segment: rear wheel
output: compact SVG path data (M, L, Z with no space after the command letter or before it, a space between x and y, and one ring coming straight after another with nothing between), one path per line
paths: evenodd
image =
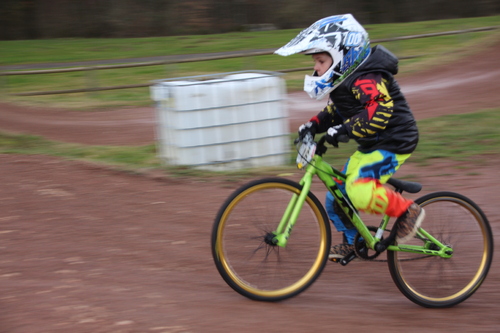
M331 240L330 225L325 211L321 203L313 194L309 193L286 246L280 247L272 243L273 233L276 229L292 197L300 195L302 187L293 181L279 178L271 178L252 182L235 191L227 200L220 209L215 220L212 233L212 253L218 271L229 286L239 293L251 299L263 301L279 301L296 295L308 288L320 275L328 258Z
M436 192L419 198L416 202L425 210L426 216L421 227L442 243L453 249L453 254L450 258L395 251L387 251L388 263L391 275L398 288L408 299L424 307L449 307L457 304L467 299L478 289L486 277L491 264L493 253L493 239L491 229L486 217L479 207L469 199L459 194L448 192ZM415 245L421 245L426 241L417 235L410 241L404 244Z

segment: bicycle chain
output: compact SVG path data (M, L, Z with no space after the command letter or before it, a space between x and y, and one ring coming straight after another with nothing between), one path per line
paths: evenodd
M411 261L418 260L430 257L434 257L431 255L426 255L428 256L423 256L414 258L399 260L400 261ZM356 257L359 259L363 261L370 262L386 262L389 260L385 260L379 259L378 260L372 259L365 259L360 257Z
M354 243L354 251L356 255L357 258L363 261L372 262L385 262L389 261L386 259L374 259L377 257L382 253L380 252L376 252L373 256L372 254L373 259L371 259L364 257L365 255L358 251L364 249L368 251L369 249L363 244L359 242L361 237L359 233L355 236ZM400 260L401 261L410 261L423 259L429 257L433 257L429 255L424 256ZM378 228L374 226L367 226L367 227L370 231L375 232L379 229ZM384 230L389 232L391 231L389 230Z
M372 262L386 262L389 260L377 259L367 259L357 256L357 259L360 259L361 261ZM430 255L426 255L428 256L423 256L419 257L406 259L400 260L398 261L409 261L418 260L430 257L434 257Z

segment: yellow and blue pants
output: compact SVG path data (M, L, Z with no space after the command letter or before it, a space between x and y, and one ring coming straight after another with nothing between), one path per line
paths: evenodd
M396 154L383 150L376 150L369 153L364 153L357 151L350 157L342 170L347 176L345 183L339 183L340 190L349 197L354 207L360 211L372 214L386 214L392 217L398 217L402 215L413 202L390 189L383 186L387 181L412 154ZM347 228L334 210L334 197L329 191L326 196L326 209L329 217L338 232L343 232L346 240L349 244L353 244L354 238L357 232L356 228Z

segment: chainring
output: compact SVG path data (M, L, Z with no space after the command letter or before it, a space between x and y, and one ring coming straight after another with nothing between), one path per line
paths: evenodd
M380 255L381 252L378 252L374 250L368 248L365 241L361 237L360 233L357 233L354 239L354 247L356 255L360 258L364 260L372 260L376 258ZM368 230L374 235L375 235L378 229L377 227L373 226L367 226Z

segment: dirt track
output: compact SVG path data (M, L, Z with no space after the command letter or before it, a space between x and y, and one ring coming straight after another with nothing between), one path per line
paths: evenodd
M213 219L220 204L239 185L218 180L200 181L189 179L174 179L153 174L135 175L96 165L41 156L0 155L0 241L1 258L0 263L0 332L30 333L45 332L251 332L259 331L320 332L326 331L343 332L365 331L497 332L500 321L498 315L500 272L495 258L489 275L482 287L468 300L455 308L440 310L422 309L404 298L391 281L386 264L354 262L345 267L330 263L316 283L304 293L290 300L272 304L250 301L238 295L226 285L215 270L210 253L210 233ZM0 103L0 129L42 135L56 140L94 144L141 144L154 142L154 110L150 108L83 113L58 110L26 109ZM399 80L418 119L444 114L500 105L500 83L492 79L499 76L498 56L500 49L499 44L484 54L413 77L403 77ZM397 175L416 175L424 185L424 193L440 190L450 190L467 194L483 208L496 235L500 230L500 213L497 208L500 195L498 187L500 157L484 165L470 162L435 165L423 168L408 163ZM312 103L301 94L291 94L289 105L292 129L316 112L324 103ZM324 192L317 184L313 190L318 197L323 197ZM462 77L467 68L468 80Z

